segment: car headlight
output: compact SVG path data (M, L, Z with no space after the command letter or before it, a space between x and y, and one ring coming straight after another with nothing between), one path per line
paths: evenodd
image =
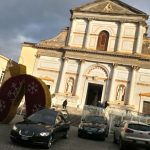
M50 133L48 132L42 132L41 131L40 136L49 136Z
M16 130L18 129L15 124L12 129L13 130L17 131Z
M98 130L99 133L103 133L105 131L103 128L101 129Z

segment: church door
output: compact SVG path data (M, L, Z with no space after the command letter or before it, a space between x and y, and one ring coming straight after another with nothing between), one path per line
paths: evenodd
M98 39L97 46L97 50L106 51L107 49L109 37L109 33L107 31L104 31L100 32Z
M98 101L101 101L102 93L103 89L103 85L90 83L89 82L88 86L86 98L86 102L85 105L90 105L97 106Z

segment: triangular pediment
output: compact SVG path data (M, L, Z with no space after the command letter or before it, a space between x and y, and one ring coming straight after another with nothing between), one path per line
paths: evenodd
M80 7L78 7L72 10L84 12L99 13L116 14L122 14L139 15L147 15L147 14L131 6L129 6L129 5L118 0L99 0L92 2L84 5Z

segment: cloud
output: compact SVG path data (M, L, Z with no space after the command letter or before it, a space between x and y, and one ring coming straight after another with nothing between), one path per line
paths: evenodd
M0 54L12 59L18 61L19 56L21 51L21 43L26 41L27 42L38 42L41 40L51 38L58 34L63 28L70 25L70 14L69 10L75 7L77 7L88 2L91 2L95 0L35 0L21 0L3 0L1 1L0 10ZM135 0L129 1L131 0L121 0L123 1L149 14L150 14L149 5L150 7L150 1L148 0ZM150 24L150 21L147 23Z

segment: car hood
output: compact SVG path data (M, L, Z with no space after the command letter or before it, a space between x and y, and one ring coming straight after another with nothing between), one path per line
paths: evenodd
M41 123L34 123L20 122L21 123L17 123L16 126L19 130L26 130L38 133L43 132L47 132L48 131L49 132L54 129L53 128L51 125L49 125Z

